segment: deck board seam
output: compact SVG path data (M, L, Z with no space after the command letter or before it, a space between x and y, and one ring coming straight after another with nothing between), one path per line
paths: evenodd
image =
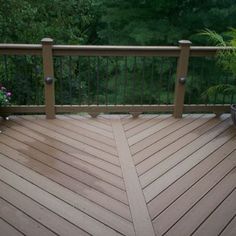
M183 196L186 193L194 186L199 182L205 177L219 165L228 158L228 157L233 151L229 153L225 156L225 157L210 168L198 179L194 182L192 182L190 186L173 200L170 202L169 203L165 208L152 218L152 220L154 220L169 207L177 200ZM199 165L210 156L214 154L215 153L212 153L200 162L197 165L192 168L182 176L181 177L180 179L184 177L184 176L188 174L195 168ZM169 186L168 187L172 186L176 183L174 182ZM161 193L160 193L154 198L158 197ZM232 138L233 139L235 139L236 136ZM231 141L230 139L227 143ZM175 180L178 181L179 179ZM219 150L221 148L220 146ZM217 148L216 152L218 150ZM165 191L164 189L163 193Z
M9 225L17 231L24 236L26 236L23 232L18 229L13 225L6 220L0 216L0 219L4 221L5 223Z
M48 129L55 132L54 130L50 128L50 129L46 127L43 125L42 124L43 120L44 122L45 120L38 119L39 122L41 121L41 123L40 123L36 122L36 118L35 120L20 116L19 118L19 116L15 116L14 118L13 116L13 120L16 122L21 123L27 122L27 123L32 125L37 126ZM101 132L101 134L98 133L100 132L95 132L94 130L92 131L93 130L88 130L88 132L93 133L97 134L95 135L101 135L99 136L104 137L107 139L111 139L112 138L111 134L112 133L107 131L108 134L109 132L109 136L104 136ZM84 127L83 129L85 129L87 131ZM89 136L88 138L90 138ZM49 123L50 125L50 122Z
M208 132L224 122L226 123L229 119L228 117L226 120L222 121L221 122L216 124L208 130L203 133L192 140L189 143L185 144L185 145L169 155L164 159L163 160L167 159L168 158L181 150L185 149L186 147L187 146L194 142L195 141ZM166 148L169 148L170 145L173 144L179 140L180 139L178 139L174 141L161 149L156 152L152 154L148 157L140 162L136 164L136 167L142 163L143 162L147 160L157 153L161 151ZM144 174L149 171L157 165L160 163L157 163L150 168L139 174L139 177L143 175ZM192 129L192 131L185 135L180 138L184 137L193 131ZM225 132L228 128L229 130L229 127L227 128L223 131L221 132ZM199 126L195 129L201 128L200 127L203 125ZM214 136L214 138L212 140L216 138ZM202 146L198 149L199 150ZM206 123L202 124L205 125L205 124Z
M183 177L185 175L196 166L199 164L197 163L198 164L194 164L194 166L192 166L189 170L184 173L174 181L166 187L160 192L149 200L147 200L147 204L149 203L157 196L166 189L173 184L179 179ZM230 140L236 136L234 135L226 141L210 153L204 158L203 159L203 160L216 151ZM218 135L222 135L225 132L229 130L231 128L228 128L221 133ZM191 158L192 155L195 155L196 152L193 153L186 158L185 161L187 158ZM165 174L169 172L169 171L165 173ZM155 180L154 182L151 183L154 184ZM199 150L202 148L198 149ZM150 189L150 184L149 187ZM143 190L144 192L144 189Z
M126 120L125 120L121 118L121 121L125 131L126 131L126 127L127 125L135 122L136 121L138 121L138 119L133 118L133 117L132 115L128 115L126 118L128 119ZM142 116L146 116L141 114L139 117L141 121L137 125L141 124L147 121L148 120L150 120L159 116L160 115L155 115L152 117L147 117L147 115L145 119L148 119L146 120L143 119L142 121ZM131 126L130 130L132 128Z
M94 150L91 151L93 152L86 150L81 150L81 148L79 148L74 144L75 145L69 144L67 143L69 142L64 142L56 138L52 138L51 136L46 134L41 131L41 132L30 129L33 131L43 135L50 138L51 139L55 139L55 140L60 142L81 152L85 155L88 155L98 159L101 160L105 161L116 166L120 168L119 164L119 160L118 156L116 156L112 154L106 152L95 148L87 144L85 144ZM99 151L108 155L111 160L113 160L113 162L108 160L108 156L105 160L105 158L101 158L98 154L96 155L94 154L97 151ZM80 145L84 145L84 144L78 141L64 135L55 131L52 132L59 134L61 140L64 136L69 141L71 139L73 141L80 143ZM44 127L44 129L48 129L46 128Z
M121 190L121 191L125 191L124 188L121 188L104 180L104 179L98 177L89 172L87 172L77 167L73 166L73 165L63 161L62 160L57 158L53 156L48 153L44 152L41 150L29 144L14 138L14 137L7 135L9 134L4 133L1 135L4 135L10 138L11 139L15 140L17 142L22 143L26 146L28 146L31 148L36 150L44 155L48 156L53 159L59 163L64 163L62 164L71 167L69 168L75 169L88 175L93 176L91 177L99 180L103 182L113 186ZM0 143L1 143L9 147L10 148L15 150L33 159L34 160L39 162L49 167L59 171L60 172L66 175L67 175L66 172L60 171L60 170L53 167L52 167L44 162L40 161L39 160L35 158L31 155L26 154L5 143L3 143L0 139ZM69 176L80 182L82 182L69 175L67 176ZM94 166L95 167L100 169L104 171L106 171L98 167ZM107 172L110 173L111 175L115 175L113 173Z
M190 154L180 161L174 165L166 171L160 175L156 178L151 181L149 181L151 182L142 187L142 189L145 189L146 188L155 181L164 175L168 172L170 171L178 165L186 160L190 157L196 152L200 150L202 148L203 148L224 132L228 130L227 128L226 130L225 130L214 138L210 140L210 141L203 145L198 149L194 151L194 152ZM220 148L226 143L230 140L234 138L236 136L234 136L232 137L219 147L215 150L214 149L213 153L219 149ZM164 159L156 165L154 166L158 166L161 163L166 160L170 157L172 156L173 155L169 156L165 159ZM202 161L209 157L212 153L211 153L208 155L202 160L200 161ZM197 165L201 163L201 162L197 164ZM190 171L192 169L191 167ZM139 176L140 177L143 175Z
M149 144L143 149L132 153L132 155L135 155L140 152L146 149L163 139L168 137L168 136L173 134L173 133L177 132L184 127L191 124L199 118L196 118L194 119L190 122L186 124L181 125L183 126L179 126L177 127L179 128L175 129L166 135L157 140L156 140L152 143ZM157 135L160 131L155 132L157 133L151 134L151 135L147 137L142 140L141 140L136 143L131 145L130 147L133 147L134 145L138 145L138 143L143 141L147 139L148 138L149 138L153 135ZM178 121L164 128L168 128L173 125L177 123L181 122L181 120ZM182 118L184 119L188 118L186 117L187 118ZM209 118L208 122L210 120ZM206 122L207 124L207 121Z
M140 162L136 163L136 166L140 164L141 163L154 155L159 152L168 147L176 142L180 139L184 138L188 135L192 133L195 129L199 129L200 128L208 123L208 121L202 124L201 124L194 129L183 135L179 138L175 139L174 141L169 143L165 146L149 155L150 156L145 157L145 159ZM220 122L215 124L209 129L208 129L198 136L194 138L194 139L187 143L182 147L173 153L173 154L184 148L188 145L189 145L197 139L209 132L213 129L225 122L226 124L228 120L228 117L226 120L220 121ZM153 144L152 145L156 144L156 145L162 140L159 140ZM134 159L135 161L136 154L134 155ZM210 119L209 121L211 121Z
M231 194L235 191L236 187L219 203L207 217L200 223L198 227L196 227L192 233L193 234L209 219L215 212L224 202ZM222 227L225 228L225 227L226 226Z
M75 191L75 190L68 187L67 187L61 183L56 180L55 180L44 175L40 172L37 170L29 168L31 167L26 166L20 162L19 162L14 159L13 159L7 155L0 152L0 154L2 154L13 161L14 162L18 163L19 165L23 166L28 169L46 178L51 181L52 181L66 189L75 193L76 194L77 194L84 198L86 196L81 195L78 191ZM67 176L77 182L81 183L81 184L86 186L94 191L99 193L107 197L113 199L111 200L116 201L122 204L127 207L128 207L128 203L125 203L125 202L111 196L106 193L100 191L90 186L83 182L77 180L72 177L67 175L56 169L54 170L57 171ZM87 199L90 201L102 207L104 207L94 201L90 199ZM22 178L22 177L17 174L18 176ZM1 164L0 165L0 166L4 167ZM35 185L32 181L31 183ZM52 169L54 168L50 167L48 168L52 168ZM105 208L108 210L110 209ZM123 191L124 193L126 192L124 191ZM113 213L117 214L114 212L113 212ZM38 187L37 184L36 186ZM13 171L12 173L14 173Z
M79 125L74 123L73 121L76 121L76 119L73 119L69 117L71 119L64 121L62 118L61 120L59 115L58 120L58 121L63 122L65 122L69 124L69 125L73 125L77 128L82 130L78 131L79 130L73 131L75 132L82 136L86 137L99 142L105 144L109 145L115 148L115 142L116 141L112 140L113 144L110 143L110 144L106 142L108 140L104 141L95 139L97 138L91 137L89 136L91 135L86 134L86 132L91 133L89 134L93 133L98 136L101 135L97 133L80 126ZM104 139L110 139L107 137L102 135ZM81 131L83 130L84 132ZM79 123L79 120L78 121Z
M165 212L167 208L168 208L175 202L179 199L185 194L189 191L197 184L212 171L221 163L227 159L227 157L225 157L224 160L223 160L208 172L192 185L177 198L169 204L166 208L162 210L159 214L152 218L152 221L156 220L163 212ZM196 201L195 202L191 207L187 209L183 215L178 219L180 219L188 212L199 202L213 189L227 176L236 168L234 167L233 167L227 171L215 184L210 187L212 188L208 188L206 192Z
M109 126L107 122L105 125L105 123L100 121L99 119L95 119L90 117L85 118L87 119L81 120L80 120L70 116L71 115L64 116L66 115L62 115L65 117L71 118L71 119L79 121L77 122L82 122L80 121L84 122L84 123L97 128L110 132L112 132L112 128L110 124ZM101 123L101 125L104 127L99 127L98 123L96 126L95 124L96 122ZM105 127L106 125L106 129Z
M81 212L87 216L88 217L96 221L110 229L117 231L116 229L106 223L105 223L99 219L95 218L92 214L87 213L83 208L83 210L78 207L76 207L69 202L59 197L53 193L52 193L31 181L20 175L19 175L11 170L0 164L0 167L6 170L12 174L16 176L16 178L22 179L27 182L33 186L57 199L62 202L64 203L62 204L68 205L74 209L79 212ZM39 202L30 196L19 190L13 186L9 184L2 179L0 177L0 182L4 182L3 183L26 197L31 199L32 201L37 203L64 220L75 226L81 230L86 232L86 233L90 234L89 232L65 218L50 208ZM130 224L132 224L132 222L131 221L116 213L94 202L89 199L86 199L89 201L93 204L97 205L102 208L106 211L121 218L125 221ZM59 185L65 189L65 187L49 179L51 181ZM85 198L86 197L80 196L81 198ZM48 177L42 176L46 179ZM74 193L73 191L69 190L70 191ZM35 218L30 217L33 219Z
M29 196L22 192L17 189L6 182L4 180L0 179L0 181L20 194L28 198L33 202L34 202L39 205L56 215L60 218L64 220L73 225L79 229L89 234L89 233L77 225L60 215L52 210L46 206L35 200ZM37 221L36 219L29 215L21 209L17 207L13 204L9 202L10 204L16 208L21 211L35 221L36 221L45 227L49 229L54 233L57 235L58 235L57 233L53 231L49 228L43 224ZM6 168L1 165L0 166L3 168L16 175L16 176L25 180L42 190L51 195L57 198L56 196L44 190L25 179L12 172L12 171ZM58 198L58 199L71 206L73 206L68 203L63 201L62 199ZM0 196L0 198L8 202L7 199L4 198ZM90 217L92 217L86 213L86 212L80 211L82 212ZM95 217L94 219L96 220ZM24 233L23 235L25 235Z
M49 122L50 126L60 127L58 128L63 129L64 129L69 132L74 133L76 135L77 135L82 138L86 138L99 143L110 147L115 149L115 145L108 144L103 142L100 140L86 136L85 133L78 132L76 129L76 125L71 123L72 122L60 120L57 120L53 122ZM37 123L37 124L42 126L45 127L47 126L41 125L41 122L46 120L39 118L40 123ZM70 128L63 126L66 124L67 126L71 126L72 127ZM99 135L95 133L97 132L90 131L90 133L93 133L97 135ZM85 132L89 131L85 129ZM110 133L111 133L111 131L107 131ZM75 129L72 128L73 127L75 127ZM53 130L55 129L50 129Z
M36 219L31 216L18 207L13 204L6 199L4 198L0 195L0 199L1 199L6 202L10 205L18 210L29 217L31 219L44 227L56 235L59 235L47 226L43 224ZM4 183L15 190L15 191L19 192L19 193L24 195L24 194L20 192L16 189L6 183L0 179L0 181ZM5 219L3 219L0 215L0 219L1 218L14 227L18 230L20 230L14 226ZM30 198L33 201L39 204L44 207L44 206ZM21 233L24 235L26 235L23 232ZM77 226L75 227L77 227L82 230L82 229Z
M78 125L78 127L80 127L88 131L93 132L104 137L107 138L111 138L111 131L100 129L97 127L93 126L89 129L85 127L80 126ZM22 119L27 121L41 126L44 127L42 124L44 120L45 122L45 119L37 118L39 119L31 119L21 116L21 120ZM86 123L83 122L83 121L79 121L82 122L77 124L86 124L88 126L90 125ZM37 121L42 122L42 123L38 123ZM98 130L95 131L95 129L96 129ZM91 129L94 129L93 131ZM50 122L49 124L51 124ZM105 134L106 132L106 136Z
M124 128L124 130L125 132L129 130L130 129L135 128L137 126L141 125L150 120L155 119L161 115L156 114L154 115L150 115L148 116L143 114L140 115L138 116L140 117L135 118L134 119L132 115L131 114L128 118L126 123L124 119L123 121L121 118L121 122ZM134 123L134 127L132 124L132 126L127 128L127 126L131 126L129 125L131 124Z
M173 117L171 116L167 116L169 117L161 118L162 119L155 121L157 122L153 124L148 127L143 129L142 131L138 131L138 132L130 136L128 136L130 135L126 132L125 131L127 139L129 146L131 146L133 145L133 144L131 145L130 144L130 139L134 138L136 136L140 135L140 132L144 132L148 129L152 129L154 125L155 126L158 125L165 121L169 120L173 120L173 123L167 125L166 127L162 128L156 132L159 132L160 130L165 128L174 123L178 121L178 119L173 119ZM145 138L146 138L145 136L142 140ZM138 142L138 141L134 143L134 144L136 143ZM150 136L149 134L147 137ZM146 125L146 122L145 123Z
M190 212L198 203L208 195L211 191L212 190L221 182L228 176L229 176L231 172L236 169L236 167L234 167L226 173L216 184L209 189L208 190L201 198L197 201L182 215L181 216L173 225L166 230L163 234L165 234L177 224L178 224L178 222ZM233 191L232 189L228 195L227 193L227 195L224 199L230 195L235 189L234 187ZM222 202L221 200L220 203ZM218 203L217 206L219 205ZM211 212L212 213L214 210ZM191 234L192 236L192 233Z
M59 150L59 152L65 153L65 154L70 156L75 159L86 163L91 166L95 167L101 170L111 174L121 179L122 179L121 176L111 172L96 165L82 159L77 156L74 155L64 150L60 149L59 149L55 146L50 145L50 143L46 143L39 140L12 127L6 126L7 127L12 130L15 131L16 131L24 135L37 141L38 142L48 146L54 149ZM114 167L118 167L117 166L107 161L96 157L88 153L83 153L83 155L86 155L92 158L95 158L101 161L109 163L109 165L114 165ZM21 126L29 130L33 133L35 133L40 136L44 137L48 137L48 136L42 133L40 133L29 128L24 126ZM62 142L62 141L54 139L50 137L49 137L50 139L54 140L58 143L60 143L71 148L75 149L74 147ZM17 123L16 121L15 123ZM80 151L79 149L78 151Z
M221 236L222 234L227 228L231 223L232 222L233 222L235 218L236 220L236 213L225 226L220 232L218 236Z
M128 132L133 129L143 125L147 122L153 121L153 120L158 118L159 116L160 115L156 115L156 116L148 118L143 119L140 123L138 123L135 125L131 127L130 126L127 130L126 126L128 126L128 124L134 123L135 119L135 118L127 124L123 124L124 130L126 132ZM148 120L144 120L146 119L147 119Z
M56 129L50 128L49 128L46 126L40 124L36 122L27 120L27 122L30 122L42 127L45 129L47 129L60 135L73 140L77 142L90 147L94 149L98 149L96 150L101 151L113 156L114 158L118 158L117 153L116 155L100 148L96 147L95 146L83 141L81 141L77 139L63 133L55 130ZM75 135L77 134L73 131L69 130L65 128L62 129L65 129L70 132L74 133ZM51 125L57 126L57 125L49 123ZM113 147L109 146L112 148L115 148ZM86 150L85 152L87 152ZM93 155L92 153L91 155Z

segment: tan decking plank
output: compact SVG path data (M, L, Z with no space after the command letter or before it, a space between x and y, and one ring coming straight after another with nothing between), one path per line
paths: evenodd
M71 123L72 123L80 127L89 131L91 131L105 137L113 139L112 133L106 130L102 129L99 128L88 124L88 123L82 121L81 119L80 123L78 120L72 119L71 118ZM27 116L29 115L23 117L28 120L34 121L37 120L32 116ZM60 120L60 117L59 118Z
M198 128L205 124L208 120L209 119L196 119L200 117L198 117L191 123L183 127L179 130L178 131L166 136L162 138L162 135L164 135L168 133L164 131L170 127L170 126L161 130L161 131L156 133L156 134L160 133L160 135L157 139L156 142L140 151L134 155L133 156L135 164L136 165L140 163L153 155L159 151L163 149L181 138L185 135ZM173 124L177 124L180 122L176 122ZM139 142L137 143L143 143L141 142L143 141Z
M168 117L170 118L163 119L155 125L144 130L143 132L139 133L136 135L129 138L128 141L129 146L130 146L136 143L153 134L161 130L178 121L178 120L172 117Z
M23 164L22 169L25 165L45 177L59 184L65 188L74 192L107 209L117 214L121 214L123 218L129 217L129 210L128 206L124 203L105 194L98 191L71 178L65 175L61 174L61 173L38 162L29 159L29 157L3 145L0 145L3 153L11 159Z
M4 168L0 167L0 179L17 190L28 196L35 201L48 208L53 212L74 224L85 231L93 235L102 235L100 236L109 235L120 235L118 232L98 221L81 211L76 208L80 203L77 198L77 203L74 205L69 204L52 195L20 177ZM98 211L96 214L96 208L94 211L94 215L98 215ZM50 191L57 191L57 189L53 189L55 190ZM99 216L103 218L103 215Z
M38 132L43 134L49 137L66 144L81 151L85 153L87 153L93 156L106 161L117 166L120 166L119 163L118 157L111 154L105 152L92 147L92 146L87 145L75 140L65 136L64 135L48 129L44 127L37 124L37 123L25 120L24 125L25 125L31 129Z
M8 136L23 142L31 147L35 148L41 152L46 154L71 166L77 169L79 175L81 171L100 179L117 187L124 190L124 184L122 179L110 173L95 166L78 159L73 156L59 150L49 145L52 141L55 145L55 140L48 140L44 137L28 129L13 123L14 122L8 121L4 123L4 126L2 126L3 134L7 134ZM82 176L82 177L86 177L86 174ZM9 130L6 126L11 128Z
M0 218L2 218L12 225L21 232L26 235L39 236L56 236L56 234L51 231L47 228L30 217L23 212L19 210L8 202L1 198L0 199ZM18 197L18 201L20 200ZM3 190L2 187L1 190Z
M151 119L147 120L144 122L136 126L131 128L125 132L128 139L145 130L148 128L149 128L157 124L162 121L171 117L170 115L161 115L163 116L158 116Z
M138 125L142 124L142 123L147 121L148 120L152 119L158 116L157 114L148 114L142 115L142 114L137 117L138 118L133 118L133 116L131 115L127 116L125 119L121 119L121 121L125 131L126 131Z
M124 186L123 181L121 178L122 176L121 169L118 167L112 164L92 156L70 146L47 136L36 131L32 130L26 126L22 123L12 122L11 120L4 123L8 127L14 130L16 130L34 139L36 141L32 144L38 143L38 145L42 144L46 144L47 146L45 150L52 148L53 149L52 153L62 160L63 159L64 161L72 159L72 165L76 165L83 166L83 169L87 170L95 174L96 172L94 167L101 170L105 170L105 175L109 174L110 178L106 178L107 180L116 182L120 186Z
M154 154L144 161L140 163L136 166L139 176L151 169L163 160L176 153L177 152L186 152L190 153L195 151L199 148L201 147L201 136L205 134L207 138L207 134L211 136L211 130L212 130L217 134L220 128L223 129L229 125L227 121L222 123L222 122L217 119L213 119L211 120L205 124L201 125L192 132L179 138L175 141L164 148L158 152ZM199 145L195 147L196 143L199 143ZM188 152L189 147L190 148L190 152Z
M107 225L116 229L122 228L121 232L125 231L126 232L132 232L133 228L131 221L131 217L130 213L129 208L124 208L121 206L113 206L113 211L116 207L117 211L118 212L114 213L96 204L85 197L77 194L47 178L35 172L30 169L25 167L18 163L0 154L0 163L3 167L7 169L28 181L29 181L40 188L65 202L77 209L82 211L88 215L102 222ZM113 203L107 202L107 206L108 205Z
M2 219L0 217L0 226L1 234L5 236L22 236L24 235L17 230Z
M158 153L155 155L158 159L159 163L142 175L140 176L140 180L142 187L145 187L151 183L156 179L160 177L172 168L182 161L183 161L190 155L197 151L197 150L216 138L221 133L226 129L229 127L230 123L226 122L227 123L223 123L218 126L206 131L205 133L196 139L191 143L183 147L183 148L169 156L166 155L166 154L163 149L163 152ZM172 146L167 147L172 150ZM167 150L168 154L169 150Z
M131 155L129 151L129 148L121 122L119 118L112 120L112 124L114 135L116 141L118 153L120 158L121 166L123 174L127 192L130 208L131 213L133 221L135 232L137 236L150 235L148 236L155 235L149 214L147 208L143 194L141 188L139 184L138 177L132 159Z
M227 175L223 180L202 199L186 214L166 233L167 236L170 235L177 235L186 236L191 235L194 231L214 210L232 191L235 187L236 179L236 173L235 169Z
M88 152L87 148L94 148L98 153L103 150L104 154L109 153L113 156L117 156L117 152L115 148L109 145L104 144L100 143L96 140L85 137L82 137L75 132L62 127L61 125L56 125L57 121L57 119L53 120L49 120L37 118L37 116L20 116L25 119L30 121L37 125L43 129L47 129L51 131L55 132L71 139L72 140L78 141L78 145L80 148L79 144L83 144L86 148L83 149L87 152Z
M216 150L234 136L235 136L235 132L231 129L232 130L227 130L220 134L218 137L211 141L206 145L201 148L188 157L185 161L180 163L176 166L160 177L149 185L143 190L144 192L145 198L148 203L151 200L165 189L179 178L189 171L192 168L199 163L205 158Z
M28 163L20 162L30 168L34 163L34 170L41 171L42 174L51 168L52 173L57 173L58 179L55 179L56 182L60 180L59 176L65 179L59 183L66 185L70 188L71 186L75 192L80 192L80 189L88 189L88 191L92 191L94 189L109 196L126 204L128 204L127 197L125 191L115 187L112 185L98 179L84 172L79 171L79 170L56 159L51 157L49 150L47 150L48 154L43 153L32 147L28 145L32 140L18 133L14 132L12 136L8 138L9 132L5 129L5 133L0 136L0 147L2 143L19 152L18 155L25 154L24 158L28 160ZM73 185L73 183L77 187L73 188ZM67 185L66 181L71 182ZM6 151L5 154L10 153ZM17 140L21 140L21 142L17 141ZM14 137L17 139L16 141Z
M77 114L69 114L57 115L57 117L61 118L61 117L65 118L63 117L71 117L69 116L76 118L74 119L82 120L91 119L91 116L88 114L84 113L80 114L79 113ZM111 127L111 124L109 119L109 115L104 114L100 114L96 117L97 121L98 119L100 123L101 122ZM108 115L108 119L107 117Z
M213 188L234 168L229 157L222 162L212 170L203 178L180 197L174 202L163 212L156 218L153 222L154 227L158 229L159 232L164 233L170 228L182 217L199 201Z
M112 128L110 123L108 123L109 120L100 119L102 118L98 116L95 118L93 118L89 116L85 116L84 119L80 116L71 114L72 115L67 115L65 116L71 117L71 118L76 120L81 121L91 126L98 127L96 128L102 129L107 131L112 132Z
M78 141L87 145L87 144L100 150L107 152L116 156L117 156L117 152L115 147L99 142L99 139L95 140L79 134L79 133L76 132L75 126L70 124L70 123L63 121L62 123L61 121L56 119L54 120L49 120L41 119L39 118L37 123L47 128L62 134L68 137Z
M0 185L3 192L0 192L0 196L11 204L16 207L22 211L30 217L38 222L48 228L56 234L58 235L67 236L68 234L72 236L83 235L87 236L89 234L82 230L78 227L65 220L63 216L59 216L47 208L30 198L30 197L23 194L4 182L0 180ZM22 218L18 220L18 225L22 219ZM17 221L17 218L14 219ZM32 224L32 228L34 227ZM30 235L32 234L27 234Z
M161 193L151 201L148 205L149 212L152 219L156 217L176 200L180 197L189 189L197 183L209 172L219 164L227 156L231 153L235 146L236 138L233 138L213 153L206 158L187 173L179 179L173 184L169 186L166 190Z
M108 137L105 136L93 131L87 129L80 126L81 122L84 122L88 119L86 118L81 119L83 120L78 119L78 120L71 118L71 116L66 116L66 115L64 116L57 116L57 122L62 124L65 123L69 128L69 125L73 127L75 131L83 136L96 140L96 141L104 143L111 146L115 147L115 142L114 138ZM109 132L112 133L111 129ZM111 127L111 123L110 125L109 123L110 127ZM110 122L111 121L107 120L108 121ZM97 117L96 119L98 119Z
M189 125L196 120L196 115L189 115L182 119L178 119L180 120L165 128L165 129L155 133L152 135L146 138L131 146L130 148L132 155L136 154L136 153L141 151L150 146L156 142L160 140L174 132L177 131L183 127Z
M235 191L229 195L220 205L199 228L193 235L196 236L200 236L204 235L211 236L219 235L220 233L230 221L236 214L236 191Z
M236 234L236 214L234 217L229 223L226 227L220 234L220 236L235 236Z
M157 141L153 140L154 143L148 147L133 155L134 161L137 166L137 170L143 166L144 172L148 170L145 167L146 163L150 162L150 165L148 165L149 169L153 166L152 160L159 160L155 156L156 153L164 153L160 155L166 156L166 154L170 155L175 152L179 150L183 147L187 145L196 139L202 134L219 124L228 118L228 116L222 118L209 119L213 116L205 115L203 116L205 117L197 119L191 123L185 126L161 139L157 138ZM164 129L156 133L161 135L166 129ZM141 164L142 160L145 162Z
M87 137L98 141L115 147L115 142L112 138L101 135L100 134L87 129L83 128L79 126L79 121L77 121L73 119L68 116L62 116L58 115L60 116L56 116L58 122L62 123L65 122L67 124L73 125L75 131L80 134ZM85 117L84 119L86 119ZM83 120L82 121L83 123Z

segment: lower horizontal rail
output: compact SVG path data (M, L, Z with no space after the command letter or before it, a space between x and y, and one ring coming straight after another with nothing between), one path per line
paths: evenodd
M94 113L135 113L152 112L157 113L159 112L172 113L174 109L174 105L56 105L55 108L56 113L77 113L81 112ZM219 114L218 113L230 112L230 104L224 105L206 105L203 104L199 105L184 105L184 113L196 113L207 112ZM18 106L0 107L0 115L11 114L19 114L40 113L45 113L45 106L41 105L42 106L26 106Z

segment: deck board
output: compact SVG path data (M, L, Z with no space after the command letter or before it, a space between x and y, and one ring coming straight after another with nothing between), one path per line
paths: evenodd
M236 183L236 129L232 124L228 114L223 114L220 118L210 114L187 114L181 119L175 119L169 115L155 115L149 114L133 118L129 115L101 115L96 118L92 118L88 115L58 115L56 120L46 120L43 115L12 116L9 121L0 120L0 187L0 222L1 234L10 235L168 235L235 235L236 231L235 221L236 209L236 199L235 195Z
M235 198L236 200L236 191L234 190L216 209L203 223L195 232L193 235L198 236L205 234L209 236L219 235L222 230L226 227L228 222L234 217L236 209Z
M93 158L89 163L89 156L83 158L83 160L81 159L82 155L74 155L78 152L73 152L72 155L68 153L71 149L69 150L68 146L62 144L53 139L49 138L48 137L35 132L25 127L18 125L14 122L10 121L5 124L7 126L1 126L4 130L4 135L6 128L4 127L9 127L14 135L14 132L22 134L26 136L31 140L27 144L46 154L50 153L50 156L55 158L77 169L96 177L117 187L124 190L124 186L123 179L113 174L106 171L99 167L99 166L103 167L106 166L106 163L102 161L97 163ZM120 169L116 168L116 169L119 173L121 177ZM111 170L110 165L108 165L108 169Z
M1 198L0 199L0 217L4 218L4 219L24 234L26 235L47 236L54 236L58 235L54 233L50 230L35 220L34 220L29 216L22 211L18 209L14 206L12 205L8 202Z
M0 224L1 234L11 236L24 236L24 234L19 231L15 228L13 227L1 218L0 219Z

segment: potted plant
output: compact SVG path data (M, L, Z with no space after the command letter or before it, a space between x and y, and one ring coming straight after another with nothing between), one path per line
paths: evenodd
M207 36L209 40L218 46L225 47L230 46L231 48L226 50L222 50L217 53L217 60L220 65L226 70L232 72L232 73L236 78L236 29L231 27L229 31L225 33L226 37L228 37L228 40L226 40L219 34L214 31L207 29L202 32L201 35ZM220 85L213 86L208 89L205 93L208 96L214 96L215 94L232 95L230 96L236 95L236 83L235 85L227 84L218 84ZM231 104L231 116L234 124L236 125L236 104Z
M1 107L7 106L10 105L11 95L12 95L11 92L7 91L7 89L3 86L0 84L0 109L1 111ZM2 114L2 115L0 114L4 119L6 119L7 115L6 114Z

